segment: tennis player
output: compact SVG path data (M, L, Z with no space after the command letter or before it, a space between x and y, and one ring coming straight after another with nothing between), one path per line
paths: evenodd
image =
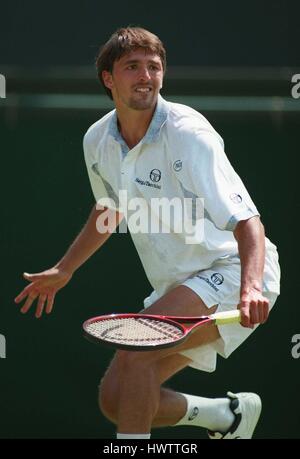
M30 283L16 298L17 303L27 298L21 310L25 314L36 300L36 316L51 312L56 292L69 282L73 274L108 238L126 214L128 223L137 198L142 199L144 216L153 214L154 198L190 200L193 207L188 217L190 226L197 221L202 224L202 233L192 241L188 240L186 227L180 233L170 226L170 231L137 231L136 225L128 224L132 237L148 278L154 290L144 302L145 312L153 314L199 316L239 308L241 312L241 323L219 327L213 325L200 327L184 343L171 348L148 352L117 351L100 385L99 402L102 413L117 425L117 438L150 438L152 427L186 425L198 426L207 429L210 439L251 439L261 411L261 400L257 394L244 392L236 393L228 392L221 397L212 399L173 391L161 386L171 377L188 366L210 372L215 371L217 354L226 358L245 341L257 326L266 321L279 293L280 272L276 248L266 237L259 213L241 180L231 166L224 152L223 140L206 119L192 108L164 100L160 95L166 66L165 48L157 36L141 28L130 27L117 30L100 50L96 63L99 77L107 93L114 101L115 109L91 126L84 137L84 152L90 182L96 201L106 198L107 205L94 207L84 228L63 257L53 268L38 274L23 274ZM125 191L131 211L125 209L118 196ZM109 229L103 230L107 220L113 221ZM196 205L199 199L203 204L202 212Z

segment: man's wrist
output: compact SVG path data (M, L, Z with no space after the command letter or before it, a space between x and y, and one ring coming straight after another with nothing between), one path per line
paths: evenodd
M73 275L76 270L77 269L69 264L66 260L63 259L59 261L54 267L60 270L61 271L65 272L71 276Z
M253 280L249 281L245 281L241 283L241 290L240 288L241 295L243 294L247 294L252 290L253 292L253 290L257 291L261 293L262 291L262 281L258 280Z

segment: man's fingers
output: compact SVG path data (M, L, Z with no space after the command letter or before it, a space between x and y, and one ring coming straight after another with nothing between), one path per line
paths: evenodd
M253 325L251 325L250 316L249 305L250 307L249 303L246 302L245 301L240 309L241 313L241 322L240 322L242 326L247 327L253 328Z
M42 316L44 309L47 314L50 314L53 308L55 293L68 282L68 274L56 272L58 270L51 269L37 274L22 273L25 279L32 283L28 284L15 299L15 303L19 303L25 299L25 303L21 310L22 313L27 313L34 301L38 298L35 314L36 318L40 318Z
M260 310L260 304L254 301L253 300L250 304L250 320L251 324L255 324L260 323L260 313L259 308Z
M27 313L31 306L34 300L37 298L38 294L39 293L30 293L24 305L21 309L20 311L23 313Z
M29 295L33 288L35 289L35 288L40 284L36 282L41 279L41 276L33 274L33 275L25 273L23 275L25 279L32 282L24 288L21 292L15 299L14 301L17 303L20 303L25 297Z
M49 314L52 312L54 302L55 294L56 293L52 293L48 294L48 296L46 308L46 313Z
M268 317L269 313L269 304L268 300L262 300L258 301L252 301L248 304L243 303L240 308L241 312L241 325L245 327L254 328L254 325L262 323L265 323Z
M261 312L262 310L262 318L261 323L265 323L267 321L269 313L269 301L264 301L262 305Z
M266 322L269 312L269 303L268 299L263 299L256 301L252 301L250 305L250 319L252 324L257 324Z
M35 287L32 283L28 285L27 285L15 299L15 300L16 303L20 303L23 299L29 295L30 296L33 291L34 290L36 286Z
M47 299L47 302L46 311L48 314L52 311L55 294L56 293L51 293L47 295L47 293L41 293L40 296L38 292L32 292L28 294L28 292L23 293L23 291L16 299L18 303L19 302L27 295L27 299L24 305L21 309L20 311L23 313L27 313L30 308L37 297L39 297L35 314L36 318L40 318L42 315L45 303Z
M265 320L264 301L259 301L257 305L257 322L255 323L263 323Z
M28 297L28 289L26 290L27 289L23 289L23 291L16 297L14 301L17 303L21 302L27 295Z
M40 294L37 306L36 312L35 314L36 318L40 318L42 314L44 306L44 304L47 298L47 294Z

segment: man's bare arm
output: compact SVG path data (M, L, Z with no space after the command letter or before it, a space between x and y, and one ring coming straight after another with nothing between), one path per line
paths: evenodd
M124 216L120 213L110 209L98 210L94 207L84 227L63 257L55 266L63 270L72 274L92 255L101 247L110 236ZM103 212L111 222L115 222L116 223L110 226L110 231L108 231L103 227L99 228L99 222L97 225L97 221Z
M238 243L238 248L241 261L241 281L240 302L239 306L242 316L242 326L253 328L254 324L266 322L269 311L269 300L263 296L262 291L265 256L265 235L264 228L258 216L246 220L241 221L237 224L234 235Z
M27 298L21 310L22 313L26 313L30 308L37 298L36 318L41 317L45 303L46 305L45 313L49 314L52 310L56 293L70 281L74 272L94 253L103 245L123 218L121 213L109 209L99 210L94 207L84 227L60 261L54 267L39 273L33 274L23 273L24 278L30 282L15 299L16 304ZM99 216L109 218L110 224L109 230L98 222Z

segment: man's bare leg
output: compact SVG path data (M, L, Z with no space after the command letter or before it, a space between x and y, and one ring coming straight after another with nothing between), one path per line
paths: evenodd
M234 419L233 415L229 407L229 400L227 397L214 399L178 393L172 390L160 387L160 402L158 410L152 422L152 427L159 427L177 425L194 425L204 427L210 430L224 431L230 427ZM113 423L118 424L118 408L119 404L115 395L118 393L118 382L116 378L112 379L109 374L115 375L114 366L117 365L117 359L114 359L102 384L100 405L103 412ZM160 382L162 384L179 371L186 367L192 361L179 353L165 358L157 362ZM189 416L196 411L196 415Z
M159 416L160 403L167 404L171 397L177 397L176 412L172 414L172 403L168 403L171 408L169 413L171 423L176 423L180 414L186 409L186 402L180 394L172 395L164 393L162 400L160 401L161 394L160 389L161 382L158 362L162 359L184 350L205 344L217 340L220 336L216 326L201 326L185 343L176 347L163 350L139 353L137 352L117 351L115 364L110 375L110 389L113 381L118 381L118 387L115 393L118 405L118 432L127 433L149 433L155 417ZM216 308L209 310L198 296L190 288L183 286L179 286L167 294L147 309L147 313L173 315L199 316L213 312Z
M119 381L116 377L118 364L118 360L115 356L101 383L99 394L99 406L106 417L116 424L118 423L118 412L119 400L117 394L119 394ZM157 414L154 419L152 426L159 427L166 425L171 425L177 422L183 415L186 409L186 400L177 392L160 387L160 404ZM188 366L191 360L184 356L179 354L174 354L158 361L157 365L159 376L159 384L161 385L174 375Z

